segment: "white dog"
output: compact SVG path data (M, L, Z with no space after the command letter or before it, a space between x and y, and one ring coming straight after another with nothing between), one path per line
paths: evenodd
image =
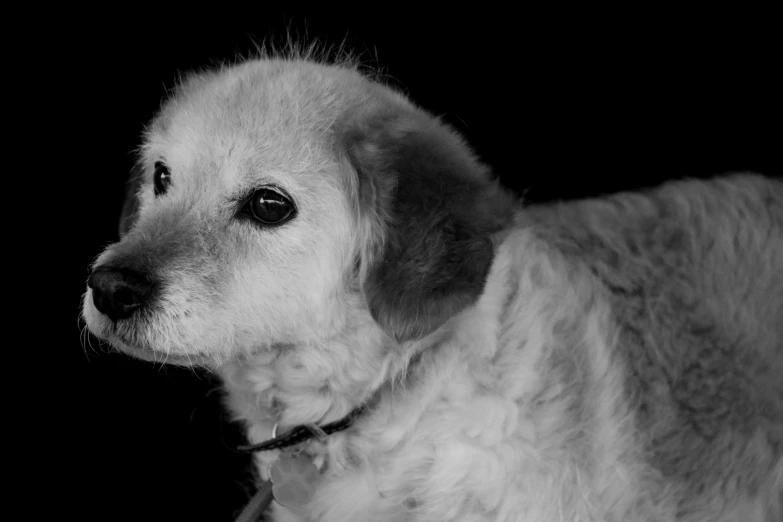
M95 261L82 312L90 331L121 351L151 360L209 366L224 377L232 411L246 423L251 443L277 438L295 447L256 452L261 479L268 479L268 464L284 457L317 468L311 489L285 507L274 502L271 516L277 521L601 521L776 522L783 512L783 182L743 174L711 181L680 181L649 192L527 209L502 190L455 132L393 90L368 79L348 64L325 64L306 59L263 58L187 78L148 128L121 225L124 236Z

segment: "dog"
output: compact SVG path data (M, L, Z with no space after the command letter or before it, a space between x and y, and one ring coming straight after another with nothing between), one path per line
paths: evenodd
M266 56L192 75L182 82L146 130L121 219L121 239L97 257L88 280L81 313L91 333L122 352L147 360L208 367L224 379L229 410L246 425L249 442L257 444L303 429L311 435L291 448L255 453L261 482L282 456L300 459L317 470L309 497L289 505L273 502L267 515L278 521L589 521L774 522L783 518L783 182L755 174L735 174L709 180L678 180L653 189L573 202L526 206L504 189L453 129L347 61L326 62L305 56Z

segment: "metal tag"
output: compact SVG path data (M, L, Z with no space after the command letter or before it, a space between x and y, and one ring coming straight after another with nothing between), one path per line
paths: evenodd
M280 504L289 508L295 509L306 504L313 498L319 475L318 469L309 457L303 453L296 455L283 452L269 467L269 476L273 486L272 490L275 500Z

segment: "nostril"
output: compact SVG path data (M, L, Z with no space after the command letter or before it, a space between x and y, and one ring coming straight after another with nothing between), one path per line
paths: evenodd
M115 321L129 317L136 310L143 306L149 299L152 293L153 285L143 274L129 269L109 266L95 268L88 281L88 285L93 291L93 303L98 310Z

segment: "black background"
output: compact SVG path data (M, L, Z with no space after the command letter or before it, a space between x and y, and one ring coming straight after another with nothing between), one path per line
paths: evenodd
M295 39L345 45L363 56L366 64L378 66L419 105L441 116L462 132L507 185L533 202L589 196L650 185L685 176L707 177L731 171L752 170L772 176L783 175L781 116L781 38L761 17L750 20L733 12L684 15L680 12L501 12L425 15L409 12L369 11L340 16L286 11L233 12L230 16L210 14L198 21L119 13L95 22L82 13L39 35L48 42L39 103L49 124L40 140L57 146L39 149L35 161L52 161L34 183L68 192L67 208L49 216L48 262L57 266L69 286L58 293L57 327L37 323L35 337L54 335L43 364L52 365L59 382L33 410L44 412L33 427L60 445L45 452L46 462L37 479L67 493L67 501L56 509L79 520L230 520L253 489L248 460L230 449L243 440L237 427L223 419L217 382L203 373L140 362L81 341L78 315L90 261L115 239L125 180L141 130L181 73L250 53L263 40L282 44L290 31Z

